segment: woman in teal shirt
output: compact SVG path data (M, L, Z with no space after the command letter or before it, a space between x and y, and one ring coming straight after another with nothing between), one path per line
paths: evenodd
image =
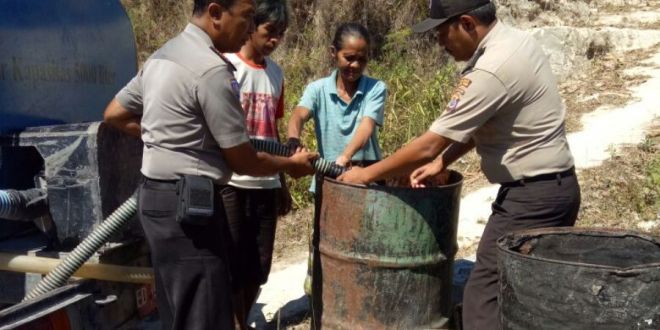
M367 166L381 159L381 152L379 147L377 126L382 126L384 117L384 106L387 93L386 85L381 81L363 75L369 59L369 51L370 39L367 29L357 23L347 23L340 26L337 30L330 50L334 60L336 68L329 76L316 81L307 86L299 103L291 117L288 128L289 146L293 148L300 145L299 137L304 124L309 118L314 118L316 137L320 155L325 159L333 161L342 166ZM309 267L304 286L307 294L312 295L311 274L315 267ZM320 201L317 194L315 194L314 228L318 225ZM318 230L314 229L311 240L318 242ZM316 263L313 256L311 243L309 266ZM317 180L313 180L310 191L315 192Z
M331 48L331 52L335 62L336 68L329 76L316 81L307 86L299 103L291 117L288 128L289 145L299 145L301 131L305 122L313 117L315 124L315 130L319 151L322 157L343 166L357 165L366 166L381 159L381 152L379 147L377 126L383 126L384 108L387 91L385 83L376 79L363 75L369 59L370 38L367 29L356 23L345 23L337 29Z

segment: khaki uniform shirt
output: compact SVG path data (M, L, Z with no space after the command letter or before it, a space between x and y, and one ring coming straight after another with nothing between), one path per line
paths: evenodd
M573 158L566 139L564 125L565 108L560 97L556 81L547 58L531 35L497 22L480 44L474 56L469 62L457 87L443 114L432 124L430 131L455 141L465 143L474 140L477 152L481 157L481 168L490 182L508 182L528 177L567 170L573 166Z
M199 175L209 177L219 184L227 183L232 174L222 156L221 149L230 148L249 141L245 126L245 117L239 101L239 87L233 75L233 66L215 51L211 40L203 30L193 24L189 24L182 33L171 40L149 58L140 72L116 97L119 103L130 111L142 116L141 125L144 148L141 172L151 179L172 180L177 179L184 174Z

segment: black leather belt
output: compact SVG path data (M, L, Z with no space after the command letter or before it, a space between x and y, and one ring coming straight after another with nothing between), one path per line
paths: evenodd
M142 175L142 182L146 183L147 182L151 183L168 184L176 184L181 180L177 179L175 180L171 180L153 179Z
M575 167L571 167L570 169L560 172L553 173L543 174L514 181L502 183L500 184L505 187L510 187L523 186L527 183L542 181L555 180L559 180L562 178L569 177L575 175Z
M171 183L175 184L180 180L170 180L152 179L147 177L143 175L141 179L145 182L150 181L148 182L166 183Z

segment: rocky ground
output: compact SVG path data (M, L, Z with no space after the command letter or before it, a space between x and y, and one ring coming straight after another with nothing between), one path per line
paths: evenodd
M546 51L560 82L561 92L568 108L567 123L571 148L574 154L583 191L583 201L578 226L617 227L660 235L660 177L648 171L660 167L660 103L656 100L660 87L660 0L609 0L587 1L553 0L500 0L500 18L511 24L530 29ZM306 269L307 236L311 210L303 210L280 221L275 264L268 283L264 287L251 317L258 328L308 328L307 303L302 287ZM457 257L471 259L484 227L497 186L489 185L478 175L473 156L457 166L462 173L467 174L459 219L458 243L461 249Z

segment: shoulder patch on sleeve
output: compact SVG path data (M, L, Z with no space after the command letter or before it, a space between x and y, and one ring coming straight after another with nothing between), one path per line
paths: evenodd
M465 93L467 88L471 85L472 81L467 78L462 78L457 85L452 94L449 102L445 110L445 112L449 113L453 113L457 109L461 99Z
M459 83L458 86L459 87L466 88L470 86L472 82L470 79L466 78L462 78Z

